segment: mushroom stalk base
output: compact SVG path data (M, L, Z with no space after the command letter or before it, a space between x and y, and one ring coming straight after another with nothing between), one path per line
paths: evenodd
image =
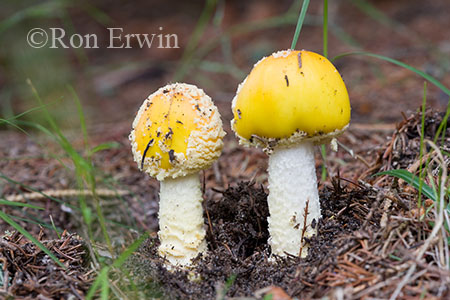
M303 142L291 148L275 148L269 159L268 175L269 189L268 203L270 215L268 219L270 236L269 241L273 254L286 257L286 253L292 255L305 257L307 254L307 245L302 244L302 237L310 237L316 233L315 226L320 217L320 206L317 185L314 157L314 148L312 142Z
M171 264L176 265L187 266L191 264L191 260L206 250L205 231L204 227L201 188L198 173L174 179L168 178L160 182L160 192L159 225L160 229L158 233L160 243L159 252L160 256L165 257Z

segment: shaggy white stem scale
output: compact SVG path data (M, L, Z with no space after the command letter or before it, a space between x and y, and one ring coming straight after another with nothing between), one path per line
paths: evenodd
M196 173L174 179L168 178L160 182L159 222L160 230L158 234L161 244L159 248L159 253L162 257L166 257L171 264L185 266L190 264L192 259L206 250L205 233L203 217L202 198L200 182L198 173Z
M302 232L306 238L313 235L317 232L313 227L314 223L316 224L320 217L320 206L317 185L314 157L314 145L310 142L303 142L290 148L275 148L269 159L269 164L268 171L269 191L268 202L270 215L268 219L270 236L269 243L271 245L272 253L281 256L286 256L286 253L296 256L299 256L300 249L302 249L301 257L307 256L307 247L302 245ZM305 208L308 201L308 209L305 232L304 225Z

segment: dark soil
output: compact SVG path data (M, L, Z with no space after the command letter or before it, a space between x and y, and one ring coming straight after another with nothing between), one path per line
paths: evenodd
M145 277L149 280L157 280L164 289L165 297L181 299L214 299L217 293L226 292L227 296L249 296L266 287L275 285L281 287L292 295L315 295L319 293L314 284L318 275L335 263L337 252L346 250L354 245L345 238L350 233L359 229L363 224L375 226L364 221L376 197L375 193L367 189L356 189L349 192L336 181L334 187L324 189L321 193L321 202L323 218L318 223L318 234L310 240L309 256L305 259L299 259L295 257L281 258L277 257L274 261L269 261L270 251L267 242L269 235L267 225L268 210L266 193L262 187L256 187L252 182L240 182L237 187L231 187L224 192L220 201L207 200L206 206L212 225L205 224L209 229L207 240L210 247L208 255L197 260L193 271L200 276L200 280L190 281L187 273L180 270L174 273L166 271L156 252L157 241L149 241L129 263L129 266L145 266L138 269L132 267L133 272L137 272L141 275L149 272ZM223 286L229 281L229 287ZM146 270L147 265L150 269Z

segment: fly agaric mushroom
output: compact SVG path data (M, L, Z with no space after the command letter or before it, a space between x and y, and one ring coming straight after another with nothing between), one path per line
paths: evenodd
M259 61L245 80L239 86L232 104L233 116L232 127L242 144L262 147L269 156L268 178L269 188L268 204L270 215L268 219L270 236L269 241L273 254L284 256L288 254L303 257L307 255L307 247L304 239L316 233L315 226L321 215L314 159L314 144L325 143L343 132L348 126L350 119L350 105L347 90L341 77L334 66L323 56L307 51L286 50L277 52Z
M172 265L188 266L193 258L206 250L205 234L203 216L201 187L198 172L208 167L219 157L223 144L222 139L225 134L219 114L210 97L205 94L203 90L189 84L175 83L161 88L147 98L141 106L133 123L133 127L130 136L134 158L140 169L160 181L159 228L158 236L160 241L159 252L160 256L165 257Z

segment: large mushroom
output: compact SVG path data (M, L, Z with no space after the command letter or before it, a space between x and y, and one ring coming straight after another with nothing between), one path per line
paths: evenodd
M159 251L160 256L164 257L173 265L187 266L191 264L191 260L206 250L201 187L198 172L208 167L219 157L223 144L222 139L225 134L219 114L210 97L194 85L175 83L161 88L147 98L140 108L134 121L130 137L134 159L140 169L160 181L159 224L159 230L158 234L160 242Z
M316 233L315 226L321 216L314 157L314 145L327 142L343 132L348 126L350 119L350 105L347 90L341 77L331 62L321 55L307 51L286 50L277 52L259 61L245 80L239 86L232 104L233 116L232 127L242 144L262 147L269 156L268 178L269 186L268 202L270 215L268 219L272 254L283 256L287 254L297 256L307 256L306 238Z

